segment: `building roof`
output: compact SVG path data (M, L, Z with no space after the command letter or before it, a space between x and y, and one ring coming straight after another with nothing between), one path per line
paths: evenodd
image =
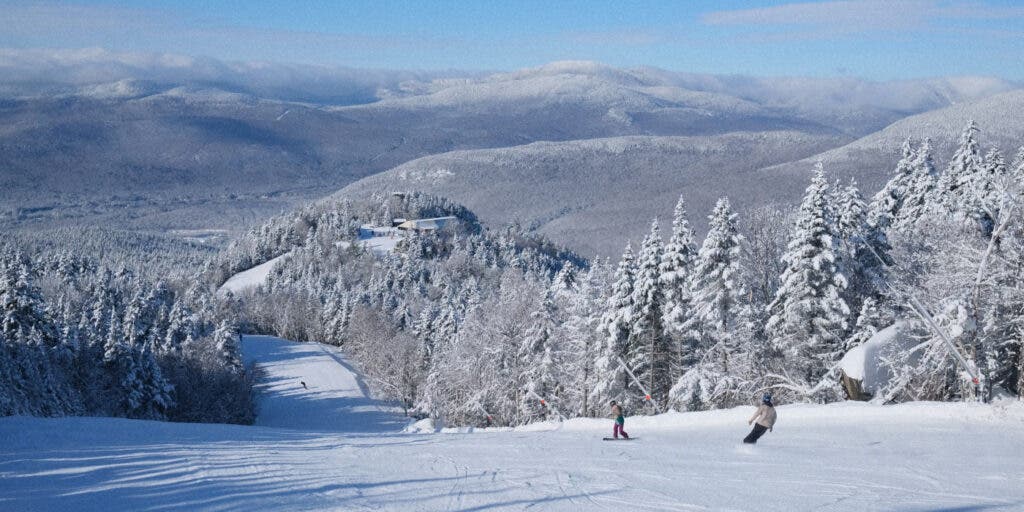
M442 217L423 219L418 219L408 220L396 226L400 229L404 229L409 230L413 229L418 230L434 230L442 228L449 224L457 222L457 217L451 216L445 216L447 217Z

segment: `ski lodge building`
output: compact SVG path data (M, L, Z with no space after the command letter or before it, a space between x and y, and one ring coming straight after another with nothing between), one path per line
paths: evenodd
M451 216L443 217L406 220L396 225L396 228L403 231L412 231L425 232L438 230L458 222L457 217Z

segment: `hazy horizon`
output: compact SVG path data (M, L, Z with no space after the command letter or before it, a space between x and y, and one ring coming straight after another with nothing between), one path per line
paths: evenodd
M785 3L766 1L685 2L563 2L552 4L532 1L483 5L450 1L421 4L352 1L339 5L311 3L284 6L194 2L65 2L5 1L5 15L0 22L0 48L22 50L103 48L115 53L187 55L227 62L262 62L379 70L488 72L536 67L551 62L571 60L595 61L619 68L647 67L702 74L780 77L851 77L882 81L954 76L990 76L1019 82L1024 79L1024 51L1018 43L1024 33L1024 8L1011 1L953 2L934 0L912 0L895 3L873 0Z

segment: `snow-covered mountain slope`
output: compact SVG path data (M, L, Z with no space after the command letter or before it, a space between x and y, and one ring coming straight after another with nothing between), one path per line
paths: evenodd
M752 408L628 418L625 429L640 440L604 443L600 438L610 433L611 420L585 419L505 430L466 430L449 433L401 434L399 418L369 398L339 351L316 344L300 344L264 337L245 337L245 359L263 366L260 426L178 424L105 418L0 418L0 509L21 511L196 510L622 510L918 510L1019 509L1024 503L1024 403L1001 405L918 403L884 407L858 403L780 406L777 428L753 448L740 445Z
M944 166L956 148L960 135L970 120L976 121L981 131L979 137L983 152L992 147L999 147L1007 160L1011 160L1019 147L1024 146L1024 117L1014 113L1024 111L1024 90L1016 90L971 102L960 103L942 109L911 116L896 122L884 129L847 144L801 160L770 167L760 172L762 179L783 179L794 176L805 177L816 161L823 161L828 172L842 178L853 176L868 190L877 190L890 178L904 140L909 136L919 141L926 137L932 138L936 166Z
M751 208L764 203L797 200L803 188L777 188L772 182L747 180L746 173L765 165L798 159L835 144L835 138L787 132L735 133L709 137L626 137L554 143L544 142L508 148L452 152L411 161L387 172L361 180L337 192L339 197L364 197L375 191L417 190L449 198L470 208L485 222L497 225L518 221L585 255L619 256L627 238L638 240L645 234L652 217L670 212L681 193L687 198L691 218L698 230L704 230L705 217L719 196L728 195L739 208Z

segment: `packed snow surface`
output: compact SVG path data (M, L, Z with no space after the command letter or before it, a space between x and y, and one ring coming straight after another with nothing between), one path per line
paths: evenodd
M178 424L103 418L0 418L0 510L380 510L852 510L1024 510L1024 404L1016 401L999 405L919 403L885 407L860 403L780 406L777 427L754 448L740 445L752 408L628 418L625 429L640 440L629 442L601 442L611 432L611 420L587 419L509 429L400 433L407 423L395 410L370 398L357 375L335 348L248 336L242 345L248 361L260 363L262 374L259 426Z

